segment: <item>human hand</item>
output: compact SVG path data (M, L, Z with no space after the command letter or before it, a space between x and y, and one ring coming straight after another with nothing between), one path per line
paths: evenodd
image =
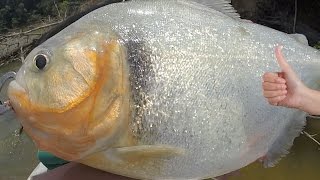
M278 45L275 50L276 59L281 69L281 72L274 73L268 72L263 75L263 93L264 97L268 100L269 104L279 106L283 106L292 108L296 108L300 109L302 104L303 95L307 88L298 77L294 71L289 64L288 64L281 51L282 47Z

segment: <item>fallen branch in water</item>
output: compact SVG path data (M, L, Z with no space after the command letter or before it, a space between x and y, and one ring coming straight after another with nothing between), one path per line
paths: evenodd
M313 136L314 135L311 135L305 131L301 132L306 135L306 136L312 140L320 146L320 142L316 140Z
M31 51L32 45L34 41L31 42L25 45L21 46L13 51L9 54L6 55L2 57L0 57L0 67L1 67L15 61L19 61L23 62L25 57L27 53Z

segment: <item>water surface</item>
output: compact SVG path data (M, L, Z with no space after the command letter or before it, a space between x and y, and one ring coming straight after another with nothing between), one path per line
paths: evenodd
M320 180L320 147L313 141L305 135L301 135L295 139L293 147L290 149L290 153L278 163L275 167L271 168L263 168L261 164L257 162L249 165L233 175L234 176L228 179L233 180L305 180ZM320 120L309 120L307 126L305 130L310 134L319 134L313 138L320 139Z
M36 158L36 149L31 140L27 137L25 133L19 135L19 131L20 125L16 119L13 112L9 112L2 116L0 116L0 180L26 180L29 175L38 162ZM11 64L0 68L0 76L2 76L5 72L14 70L15 72L20 66L20 62L15 62ZM5 87L0 94L0 100L7 100L6 91Z

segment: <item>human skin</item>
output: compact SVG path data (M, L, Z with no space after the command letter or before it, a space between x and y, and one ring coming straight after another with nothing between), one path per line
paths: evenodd
M313 115L320 115L320 91L313 90L304 85L290 65L287 62L281 51L282 47L277 45L275 52L276 58L281 70L280 72L267 72L262 76L263 81L262 85L264 97L268 100L269 104L277 106L282 106L290 108L295 108L306 112Z

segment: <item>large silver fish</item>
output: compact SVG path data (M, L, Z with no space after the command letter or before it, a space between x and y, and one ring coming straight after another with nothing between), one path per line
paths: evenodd
M94 11L72 24L32 51L17 74L16 80L11 82L8 92L12 106L18 115L25 130L32 138L40 149L47 150L64 159L75 161L110 172L134 178L159 179L194 179L214 177L236 170L249 164L262 157L266 166L274 165L281 156L285 154L301 131L305 123L304 114L296 110L269 106L262 96L261 77L265 71L278 71L273 49L279 44L284 46L283 52L291 64L308 86L315 87L320 75L320 53L286 34L263 26L241 20L226 0L203 1L173 0L135 0L130 2L119 3L106 6Z

